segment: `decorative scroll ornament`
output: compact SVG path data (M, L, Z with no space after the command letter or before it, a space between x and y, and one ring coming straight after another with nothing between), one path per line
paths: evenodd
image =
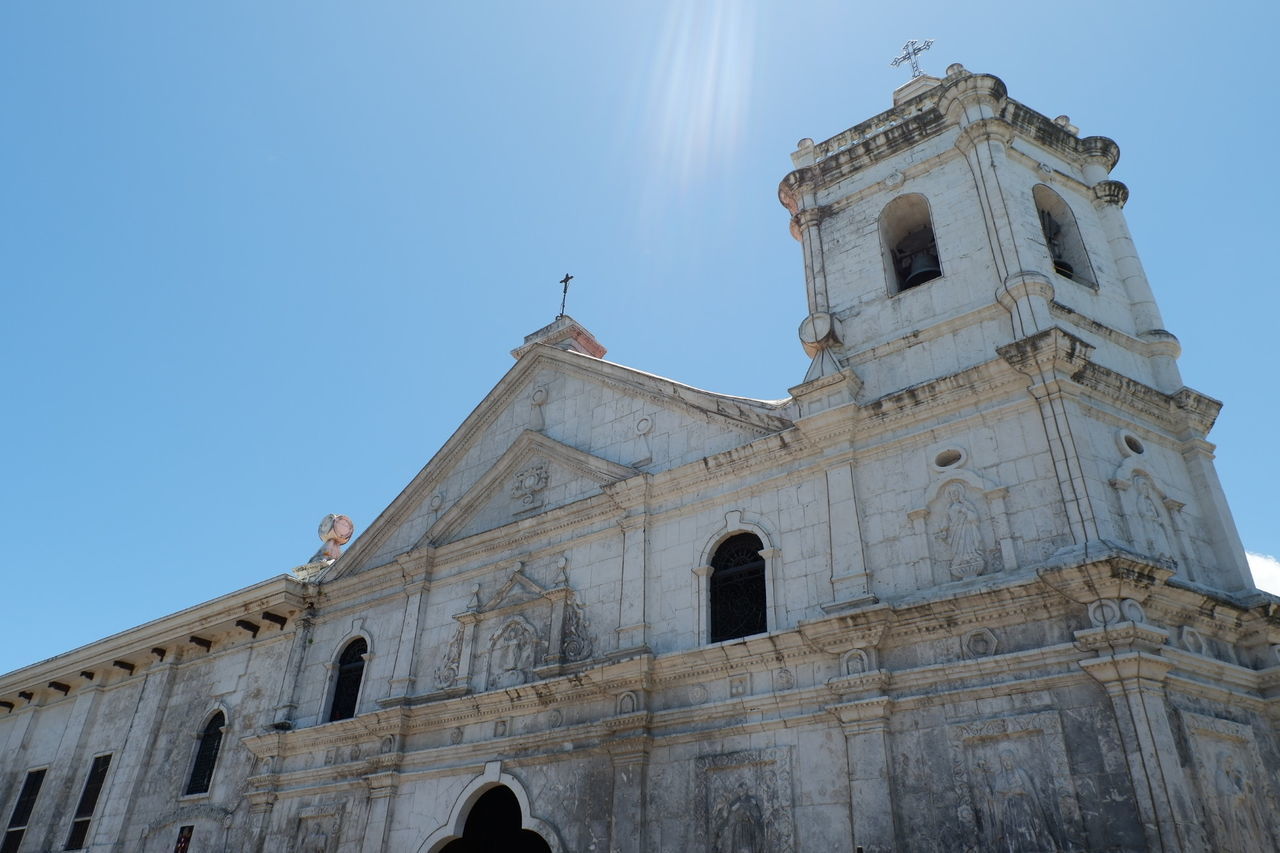
M540 504L538 493L544 490L548 483L548 465L544 462L538 462L522 470L515 476L510 494L512 498L519 501L522 509L528 509L533 508Z
M437 687L444 689L453 686L458 676L464 637L464 626L459 624L447 648L443 659L435 671L435 679Z
M561 655L565 661L578 661L588 658L592 651L592 640L588 632L588 626L583 606L572 598L566 604L563 619L561 646Z

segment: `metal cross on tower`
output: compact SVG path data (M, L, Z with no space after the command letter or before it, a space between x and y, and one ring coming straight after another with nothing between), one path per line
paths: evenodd
M565 312L565 306L567 298L567 293L570 281L575 277L567 273L560 282L563 286L562 299L561 307L559 316L564 316Z
M912 39L904 44L901 55L892 60L891 66L896 67L904 62L910 62L912 70L912 79L923 75L917 58L919 54L929 49L934 42L934 39L926 39L922 43Z

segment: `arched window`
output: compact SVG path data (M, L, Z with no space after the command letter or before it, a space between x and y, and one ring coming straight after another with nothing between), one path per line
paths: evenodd
M208 792L219 752L225 725L225 715L219 711L210 718L201 733L195 759L184 795L204 794Z
M879 226L887 275L893 293L898 293L942 276L942 271L928 201L921 194L908 194L896 198L885 207L880 216Z
M354 716L362 680L368 646L364 638L356 638L347 644L339 657L331 707L329 721L348 719Z
M763 544L757 535L745 532L731 536L718 547L711 561L711 573L709 581L710 641L715 642L761 633L767 630L765 570L765 561L761 554Z
M1063 198L1047 186L1040 184L1033 187L1033 195L1041 225L1042 232L1056 273L1084 284L1095 286L1096 280L1074 214Z

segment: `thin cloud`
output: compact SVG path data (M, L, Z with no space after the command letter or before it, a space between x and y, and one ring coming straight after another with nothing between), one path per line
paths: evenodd
M1280 595L1280 560L1273 556L1250 552L1246 552L1247 560L1257 587L1271 593Z

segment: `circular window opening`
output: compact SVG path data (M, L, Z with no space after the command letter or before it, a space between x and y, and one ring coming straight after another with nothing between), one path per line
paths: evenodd
M935 465L940 468L947 468L952 467L960 463L963 457L961 451L954 449L948 449L938 454L935 460Z
M1135 454L1144 454L1145 448L1141 441L1135 436L1131 434L1125 434L1123 440L1126 447Z

